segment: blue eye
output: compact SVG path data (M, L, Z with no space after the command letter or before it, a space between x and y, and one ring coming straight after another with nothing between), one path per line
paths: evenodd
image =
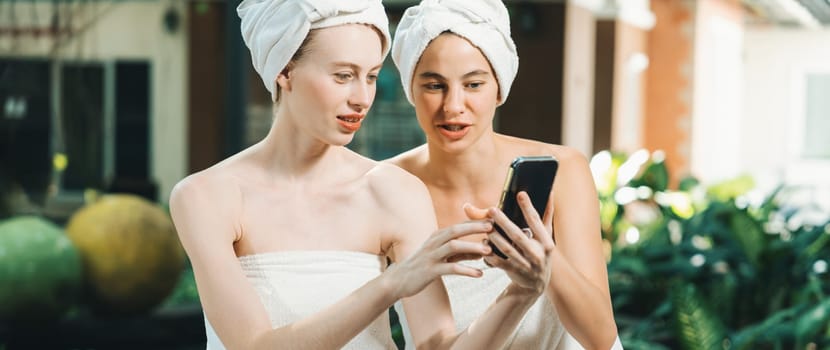
M469 87L473 89L477 89L481 87L481 86L485 84L482 82L471 82L473 83L469 83L468 86Z

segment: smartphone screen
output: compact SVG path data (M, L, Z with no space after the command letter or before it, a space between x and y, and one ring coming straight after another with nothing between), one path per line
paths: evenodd
M553 156L526 156L516 158L511 164L502 194L499 207L511 221L521 228L528 227L517 201L516 197L519 192L524 191L528 194L537 213L542 217L545 211L558 167L558 162ZM503 258L507 257L491 243L494 253ZM495 229L509 241L508 237L500 227L496 224Z

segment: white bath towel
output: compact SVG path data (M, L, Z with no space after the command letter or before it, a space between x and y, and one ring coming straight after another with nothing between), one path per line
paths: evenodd
M503 3L499 0L424 0L419 5L407 8L395 32L392 48L392 57L399 70L403 87L408 100L414 105L411 94L411 83L416 66L424 50L433 39L445 31L449 31L465 38L481 50L495 71L502 103L506 101L510 88L518 70L518 57L516 48L510 33L509 15Z
M380 0L243 0L237 8L237 12L241 20L241 30L244 41L251 52L253 65L274 100L276 96L275 78L286 66L306 37L310 30L352 23L368 24L377 28L384 35L383 58L388 52L391 40L388 27L388 19Z
M460 263L482 270L484 274L478 278L473 278L452 275L443 277L450 299L457 330L464 330L487 309L512 281L503 270L487 266L482 259L471 261L464 261ZM542 295L528 311L504 348L512 350L580 350L584 349L567 331L561 322L555 307L547 296ZM414 348L402 305L399 301L394 306L402 325L407 350ZM617 339L611 350L623 350L622 346Z
M269 315L273 329L284 326L310 315L342 299L380 274L385 268L385 258L367 253L344 251L285 251L279 252L242 256L239 260L248 280L253 285ZM396 349L391 334L388 315L384 312L342 349ZM207 350L225 349L223 345L210 324L206 319Z

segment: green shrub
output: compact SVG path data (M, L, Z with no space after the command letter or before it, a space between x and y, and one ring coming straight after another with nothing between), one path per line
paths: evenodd
M592 166L600 191L603 237L613 244L608 263L609 280L620 336L627 349L797 349L830 347L830 278L827 273L830 254L830 223L825 215L808 215L809 205L790 205L787 198L797 189L780 186L757 203L749 203L755 182L747 176L705 188L692 178L680 182L681 191L668 188L668 172L659 153L644 158L642 152L627 158L619 154L602 153L594 157ZM636 169L636 174L625 168L626 163ZM824 217L823 221L815 222L815 217Z

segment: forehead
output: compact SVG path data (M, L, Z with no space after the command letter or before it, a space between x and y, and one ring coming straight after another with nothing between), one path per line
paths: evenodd
M424 51L416 68L416 72L425 71L431 71L439 73L458 73L465 74L474 70L480 70L493 73L489 62L479 48L475 46L465 38L452 33L444 33L433 39Z
M357 63L361 65L368 64L373 66L382 62L382 44L381 37L372 26L361 24L344 24L315 30L314 36L309 44L310 57L318 62L339 61Z

